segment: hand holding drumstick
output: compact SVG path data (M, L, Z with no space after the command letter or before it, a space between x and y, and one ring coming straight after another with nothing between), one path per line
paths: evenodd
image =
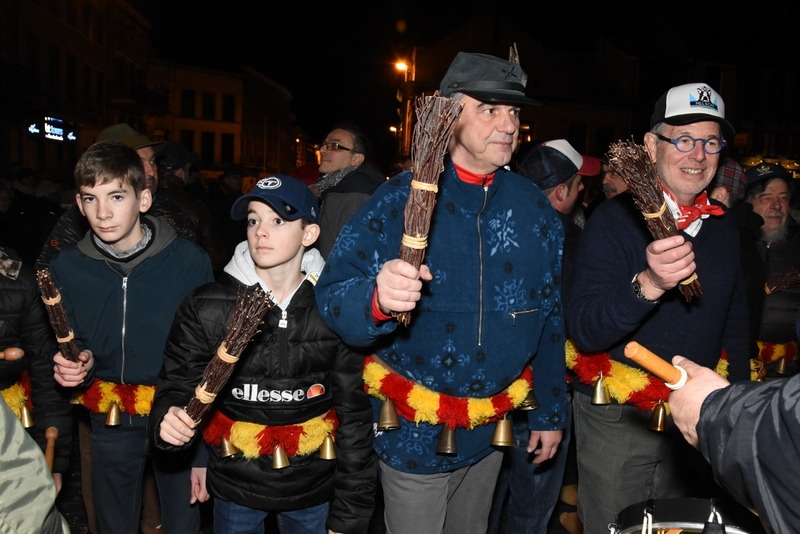
M634 361L651 373L665 381L666 386L674 390L678 389L686 383L687 377L686 371L681 367L675 367L659 357L635 341L631 341L625 346L624 351L625 356Z

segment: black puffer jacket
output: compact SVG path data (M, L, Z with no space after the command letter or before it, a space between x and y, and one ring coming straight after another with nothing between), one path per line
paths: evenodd
M25 350L23 358L14 361L0 360L0 391L8 388L16 383L27 369L31 382L31 398L34 408L32 415L35 426L28 430L43 449L45 444L45 429L55 426L59 431L59 438L56 443L53 471L64 474L68 468L71 446L72 424L72 408L65 392L54 380L52 356L58 351L55 335L51 328L32 267L23 263L18 275L14 278L14 269L0 268L0 350L15 347ZM10 259L20 259L16 254L0 245L0 255L7 254Z
M349 350L326 325L317 311L312 283L306 280L295 293L286 311L287 328L278 328L283 311L277 306L268 312L259 332L243 352L227 384L217 396L214 407L231 419L265 425L299 424L335 408L340 423L335 438L336 461L322 460L316 454L290 458L290 466L279 470L273 469L271 454L248 460L239 455L221 459L218 447L210 447L207 483L211 495L252 508L273 511L297 510L332 501L327 527L334 531L350 533L367 532L377 484L375 461L372 452L372 414L370 401L363 388L362 356ZM165 351L165 362L151 414L151 433L158 448L164 450L176 449L158 438L158 424L170 406L187 406L207 364L223 339L241 284L224 272L218 282L198 288L182 305L176 315ZM324 385L325 393L310 399L252 401L234 397L233 390L258 387L258 391L307 391L310 386L318 383Z

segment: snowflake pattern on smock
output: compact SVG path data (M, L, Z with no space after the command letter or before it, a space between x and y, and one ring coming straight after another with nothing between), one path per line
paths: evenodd
M508 210L500 213L495 217L489 221L488 226L495 234L488 236L487 242L490 246L490 255L493 256L499 252L508 252L513 248L520 248L517 240L518 236L515 227L515 223L512 219L512 210Z

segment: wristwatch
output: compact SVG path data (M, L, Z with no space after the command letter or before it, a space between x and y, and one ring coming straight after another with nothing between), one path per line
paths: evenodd
M659 299L653 300L646 298L642 290L641 284L637 280L638 276L638 272L633 278L631 282L631 286L634 293L637 298L645 302L654 304L658 303Z

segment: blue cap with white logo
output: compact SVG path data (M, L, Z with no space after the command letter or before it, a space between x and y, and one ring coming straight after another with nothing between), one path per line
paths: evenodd
M281 218L288 220L295 220L305 217L314 224L318 224L319 207L315 197L307 185L301 181L288 175L275 174L259 180L250 192L238 198L234 203L231 209L231 217L235 220L244 219L247 215L248 205L251 200L263 201L272 207Z

